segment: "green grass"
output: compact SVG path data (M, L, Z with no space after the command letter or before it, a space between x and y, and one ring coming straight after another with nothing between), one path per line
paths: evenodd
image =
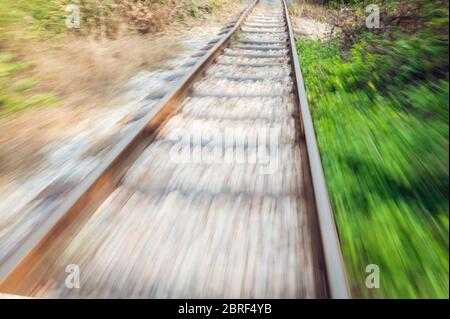
M449 163L448 106L449 91L448 72L448 34L436 31L431 26L408 36L397 29L389 41L382 36L366 33L353 45L350 56L345 59L341 57L341 46L337 40L326 42L299 39L297 46L331 199L342 244L344 257L353 295L358 297L421 298L449 298L449 270L448 167ZM378 289L366 289L365 284L365 266L376 263L380 268L382 286ZM429 22L440 25L448 23L448 16Z
M116 18L120 16L133 27L137 17L148 12L143 10L143 6L155 13L151 18L150 26L165 25L171 20L170 15L166 16L154 9L163 8L178 19L182 19L195 17L199 18L207 15L234 0L158 0L146 1L142 0L130 1L131 7L126 10L122 7L113 5L123 3L119 1L104 1L105 5L100 13L100 2L95 0L84 0L76 2L69 0L0 0L0 118L36 106L54 105L57 101L56 96L53 92L45 92L37 94L35 88L39 80L33 77L34 62L26 60L24 52L31 47L45 48L58 45L58 39L64 38L68 33L74 33L80 36L98 34L104 27L109 35L114 36L118 24ZM65 25L65 19L67 15L65 8L69 3L77 3L80 7L81 29L68 31Z
M64 9L66 4L71 2L68 0L35 0L31 1L27 0L2 0L0 3L0 49L2 46L3 42L10 40L27 40L37 38L44 36L52 36L65 30L64 26L66 13Z
M20 61L17 57L10 53L0 51L0 117L10 115L26 109L30 107L45 106L53 105L59 101L55 95L51 92L41 93L30 93L37 83L38 79L31 77L25 77L21 79L16 78L17 75L32 68L35 65L31 62L26 62Z
M24 61L21 57L21 48L16 45L32 41L39 41L57 36L64 30L64 18L65 14L64 7L68 0L37 0L33 1L23 0L1 0L0 5L0 117L7 116L26 109L30 107L54 105L58 100L52 92L35 93L33 89L39 80L31 75L31 71L35 65L33 61Z

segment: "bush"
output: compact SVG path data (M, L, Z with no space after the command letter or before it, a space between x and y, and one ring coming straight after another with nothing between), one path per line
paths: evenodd
M324 42L299 39L297 45L327 181L341 239L344 257L354 296L361 297L428 298L435 297L448 298L448 252L449 246L448 227L448 128L448 36L424 30L411 36L397 32L390 41L381 35L365 34L353 46L347 58L341 57L341 46L338 41ZM365 289L365 267L369 264L378 264L381 271L381 289Z

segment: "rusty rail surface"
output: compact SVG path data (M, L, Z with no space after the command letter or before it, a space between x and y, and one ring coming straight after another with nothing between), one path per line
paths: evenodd
M307 98L299 60L296 50L295 40L286 2L287 1L283 0L287 20L291 51L294 65L294 70L298 101L302 117L302 125L305 136L312 183L314 190L314 195L319 222L327 274L328 287L331 297L338 299L349 299L349 292L345 270L341 252L339 238L329 198L320 156L315 134L312 118L309 110Z

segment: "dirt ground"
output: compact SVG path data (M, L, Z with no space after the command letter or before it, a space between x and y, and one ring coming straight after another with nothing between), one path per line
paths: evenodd
M331 25L327 23L321 22L315 19L307 17L301 16L297 16L293 21L294 33L296 37L306 37L315 40L328 38L338 31Z
M306 3L302 1L293 1L289 9L290 15L292 21L295 37L305 37L314 40L324 40L332 36L341 31L336 22L337 18L335 12L329 11L321 6Z
M100 117L107 115L109 109L119 109L133 100L133 91L140 90L136 87L136 77L142 72L150 72L173 69L170 61L187 54L190 50L195 49L195 42L214 36L214 32L228 22L244 8L246 1L239 1L226 5L220 12L201 19L193 19L183 23L175 23L156 34L123 36L116 39L105 39L99 40L88 37L69 37L62 42L58 42L54 45L32 43L27 50L27 59L35 61L34 75L39 77L40 82L35 90L56 92L62 101L53 107L35 108L0 119L0 186L15 180L25 179L34 174L34 170L38 169L45 157L42 151L45 146L81 133L92 124L83 124L98 121ZM188 44L191 39L194 45ZM117 124L125 122L125 118ZM146 87L150 92L152 87Z

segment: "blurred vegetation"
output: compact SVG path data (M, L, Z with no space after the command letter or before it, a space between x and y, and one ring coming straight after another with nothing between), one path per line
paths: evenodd
M342 243L342 247L353 295L357 297L421 298L449 298L449 220L448 216L449 168L449 152L448 100L449 96L448 59L448 1L411 1L419 6L412 14L420 15L415 24L405 23L411 10L402 10L403 1L387 1L401 14L397 22L391 17L384 17L385 24L382 30L359 29L357 39L349 45L342 36L326 42L298 39L297 46L331 199ZM365 284L365 266L376 263L380 267L381 279L380 289L366 289ZM354 4L346 8L353 11L365 9L357 4L365 1L341 1Z
M135 33L142 34L160 31L175 21L183 23L191 19L201 18L233 0L101 0L1 0L0 5L0 117L8 116L31 107L53 105L59 100L54 92L41 92L36 89L39 80L33 72L36 61L30 61L27 52L39 46L43 49L58 45L58 41L65 38L68 34L81 37L86 36L93 36L97 38L107 37L113 39L119 36L120 28L122 33L129 34ZM68 4L77 4L80 9L80 29L66 29L65 20L68 14L65 9Z
M4 0L0 2L0 117L14 113L25 109L34 106L52 105L58 101L55 95L51 92L33 92L33 89L37 83L38 79L29 73L35 65L35 62L23 59L21 53L22 46L34 40L37 40L45 36L48 37L55 36L63 29L65 12L63 7L67 1L53 1L37 0L33 1L21 0Z
M21 62L13 55L9 53L0 53L0 117L23 110L29 107L36 106L53 105L58 101L57 97L51 92L45 93L40 93L28 94L31 89L36 85L37 79L33 77L19 79L13 78L17 73L22 72L32 67L34 63L28 62Z

